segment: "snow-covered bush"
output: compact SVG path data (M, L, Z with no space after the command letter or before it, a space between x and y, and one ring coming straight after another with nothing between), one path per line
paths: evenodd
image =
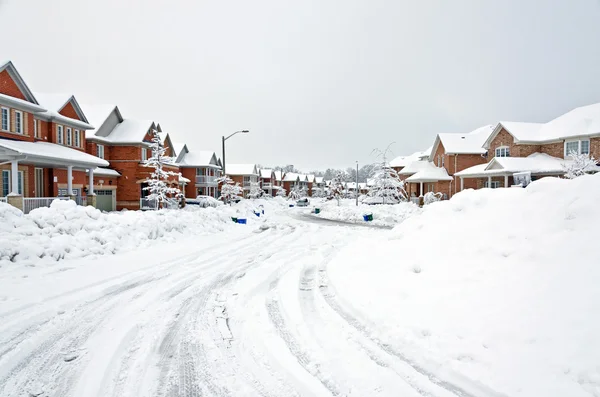
M290 199L295 200L300 199L302 196L302 190L299 185L294 185L291 190L288 196Z
M282 186L279 186L277 190L276 196L281 197L286 197L287 193L286 189Z
M368 194L369 197L373 198L372 202L380 199L382 204L396 204L402 201L407 201L407 195L404 187L404 183L400 178L397 172L386 163L382 163L377 165Z
M437 193L431 192L427 192L424 196L423 201L424 205L426 205L439 201L443 198L443 194L439 192Z
M342 172L337 172L333 179L332 179L330 184L328 188L329 192L328 199L335 199L339 205L341 200L344 196L344 176Z
M596 171L596 167L598 162L593 156L585 154L579 154L573 150L569 154L571 161L563 164L563 169L565 172L565 177L568 179L573 179L581 176L593 171Z
M260 186L259 182L250 182L250 189L248 194L248 198L255 199L262 197L264 194L264 192Z

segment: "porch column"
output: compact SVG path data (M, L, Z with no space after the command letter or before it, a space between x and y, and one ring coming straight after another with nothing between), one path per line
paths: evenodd
M508 187L508 175L505 175L504 178L504 186L505 188Z
M12 160L11 163L11 191L10 195L19 195L18 190L18 178L19 174L18 173L18 160Z
M67 169L67 195L71 197L72 195L73 197L72 184L72 166L68 166Z
M460 190L463 191L464 187L464 178L462 177L460 177Z
M424 196L423 187L423 182L420 182L420 196Z
M492 177L490 176L488 176L488 188L491 188L492 186Z
M94 172L92 168L90 168L89 171L89 184L88 195L94 195Z

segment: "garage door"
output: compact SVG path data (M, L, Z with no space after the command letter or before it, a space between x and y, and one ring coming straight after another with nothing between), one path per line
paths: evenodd
M115 211L114 205L113 194L114 190L95 190L96 197L96 201L97 209L104 211Z

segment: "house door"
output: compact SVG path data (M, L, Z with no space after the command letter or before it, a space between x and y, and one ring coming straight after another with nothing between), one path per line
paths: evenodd
M34 176L35 180L35 197L44 197L44 186L43 169L41 168L35 168L35 172Z
M96 190L96 208L103 211L115 211L114 205L113 194L114 190Z

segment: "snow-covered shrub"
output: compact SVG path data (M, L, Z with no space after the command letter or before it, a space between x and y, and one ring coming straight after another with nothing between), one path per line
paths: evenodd
M373 198L372 202L380 199L382 204L396 204L402 201L407 201L407 195L404 187L404 183L400 178L397 172L386 163L381 163L376 166L375 174L372 179L372 183L369 189L368 196Z
M436 193L432 192L427 192L424 196L423 201L425 206L426 205L442 200L443 194L439 192Z
M143 166L155 168L148 180L148 187L143 188L151 193L145 198L152 202L156 202L158 208L163 208L168 203L173 204L180 197L181 191L175 187L171 187L168 181L170 176L176 176L181 177L181 174L173 171L164 170L164 165L174 165L176 160L172 157L165 156L166 150L164 146L157 130L152 130L152 156L143 162Z
M217 183L221 186L219 199L226 203L231 203L232 201L236 201L240 199L243 193L243 190L239 183L234 183L232 179L226 175L217 179Z
M596 167L598 162L593 156L586 154L579 154L573 150L569 154L571 161L563 164L563 169L565 172L565 177L568 179L573 179L581 176L593 171L596 171Z
M259 182L250 182L250 189L248 194L248 198L255 199L262 197L264 195L264 191L261 188Z
M328 199L335 199L339 205L341 200L344 196L344 176L342 172L337 172L333 179L332 179L330 184L328 188L329 192Z

